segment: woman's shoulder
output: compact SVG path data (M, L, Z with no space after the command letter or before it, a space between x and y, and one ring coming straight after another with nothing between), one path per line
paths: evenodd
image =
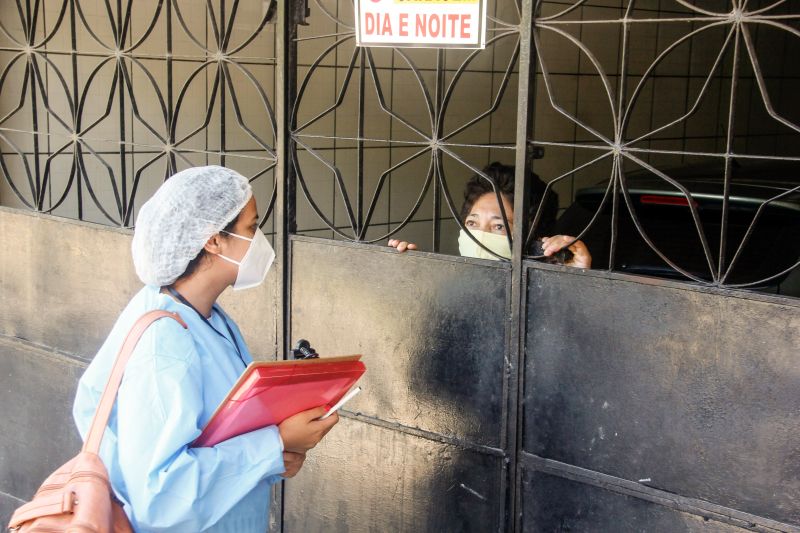
M189 367L197 357L191 334L176 321L171 319L160 319L148 327L137 344L125 371L126 377L137 374L137 369ZM99 393L104 387L111 369L129 332L137 320L147 312L159 309L175 311L167 302L158 298L158 289L146 286L132 298L117 319L111 330L81 379L82 385Z
M173 359L189 360L197 356L196 349L190 331L175 320L168 318L163 318L152 323L142 336L139 344L142 348L155 356Z
M159 356L187 360L196 355L193 339L190 332L177 321L169 318L162 318L152 323L143 334L136 348L136 353L146 352ZM117 341L125 338L138 319L150 311L163 310L178 313L182 311L172 299L161 293L157 288L146 286L134 296L119 317L108 339Z

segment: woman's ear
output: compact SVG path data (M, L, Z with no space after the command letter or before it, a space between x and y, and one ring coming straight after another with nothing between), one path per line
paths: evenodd
M208 253L213 255L217 255L222 253L222 249L221 242L222 238L220 234L216 233L208 240L204 246L204 250Z

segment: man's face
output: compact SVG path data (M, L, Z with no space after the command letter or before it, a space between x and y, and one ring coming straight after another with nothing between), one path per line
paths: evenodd
M513 229L513 207L504 194L501 196L506 215L508 219L509 229L505 226L496 194L492 192L484 194L476 200L471 209L464 222L467 229L478 230L491 233L506 235L508 231Z

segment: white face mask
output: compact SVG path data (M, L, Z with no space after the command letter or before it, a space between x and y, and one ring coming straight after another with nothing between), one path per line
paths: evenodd
M507 236L474 229L469 230L473 237L487 248L503 258L511 259L512 254L510 244ZM460 256L494 260L500 260L480 246L462 229L459 236L459 250Z
M253 238L248 238L237 234L224 231L223 232L232 236L251 242L241 261L236 261L220 254L218 256L225 260L238 266L238 272L236 280L233 286L233 290L238 290L256 287L262 283L275 258L275 252L267 239L261 230L257 229Z

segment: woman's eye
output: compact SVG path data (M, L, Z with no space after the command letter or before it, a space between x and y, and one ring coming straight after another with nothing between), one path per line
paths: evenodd
M505 226L502 224L498 224L494 226L495 231L503 231L505 230Z
M473 227L475 226L475 222L471 220L467 220L465 224L466 227Z

